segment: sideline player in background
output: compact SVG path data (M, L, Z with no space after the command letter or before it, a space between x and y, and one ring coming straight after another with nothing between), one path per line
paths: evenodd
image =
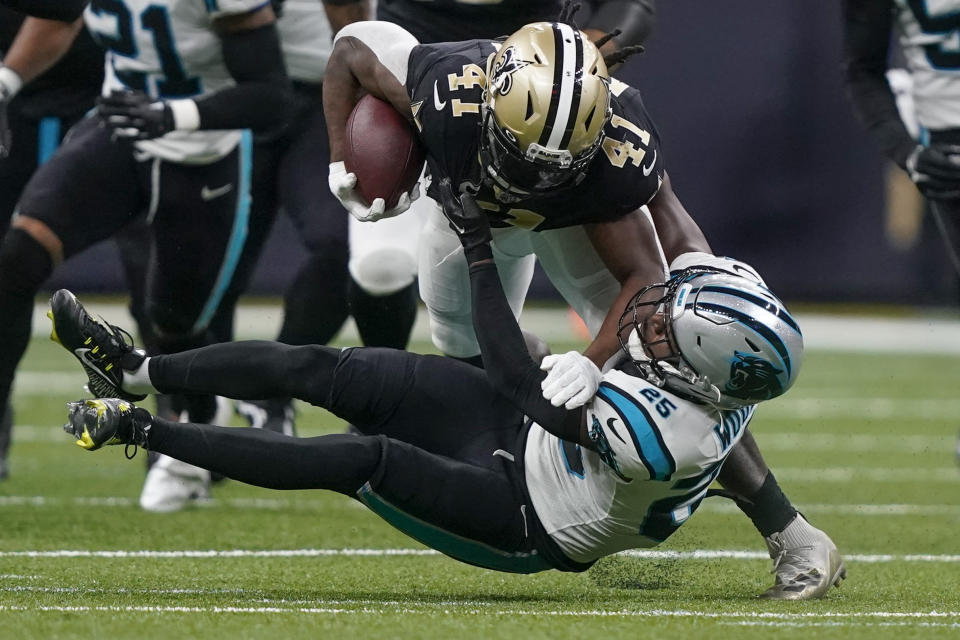
M334 33L345 25L368 17L368 2L322 3L317 0L287 0L274 3L279 12L278 27L287 68L299 100L296 118L274 140L259 139L255 151L254 203L257 208L280 206L290 218L308 251L308 258L295 275L284 296L284 313L278 341L288 344L325 344L334 338L349 315L353 316L364 345L405 348L415 319L417 298L415 292L417 227L396 222L349 232L348 219L339 203L315 176L329 165L326 126L322 108L322 80ZM251 424L288 432L293 429L293 409L290 397L238 404L238 410ZM252 266L259 253L259 247L243 260Z
M596 336L583 355L573 352L552 360L552 367L585 379L568 408L591 398L600 381L599 368L619 349L616 333L621 308L638 288L664 278L664 255L670 263L687 252L709 251L709 246L676 197L666 173L660 140L637 90L607 76L605 64L623 61L624 51L603 58L582 33L563 22L527 25L499 44L488 40L420 45L411 35L379 22L353 25L340 33L328 68L325 101L331 144L331 188L359 220L402 214L402 207L384 211L382 200L366 206L352 192L353 178L342 168L343 128L359 87L386 99L419 127L433 180L449 177L457 187L471 190L495 227L493 249L511 308L519 315L531 274L531 255L536 255L555 286ZM821 595L829 588L831 539L800 516L783 494L751 437L747 437L736 449L720 482L743 499L739 503L766 540L778 578L767 597L802 600ZM472 324L467 270L452 258L459 244L435 205L421 244L420 291L430 314L434 343L445 354L476 361L479 348ZM432 184L426 194L436 201L436 188ZM562 375L558 385L562 391L569 386Z
M960 275L960 48L957 44L957 34L960 30L960 0L946 0L930 8L929 3L904 0L845 0L845 62L847 83L858 115L884 153L908 174L929 202L931 211L943 237L953 265ZM899 113L895 97L887 79L889 45L895 25L911 79L916 118L921 128L920 144L911 136Z
M0 239L5 234L23 189L36 169L54 153L72 126L81 120L92 107L102 85L104 73L104 52L76 20L82 7L68 21L33 18L24 23L25 15L0 7L0 53L4 57L0 69ZM149 250L149 232L144 222L138 221L118 233L116 240L121 247L132 244L136 251L121 251L122 264L131 289L130 312L137 322L141 336L149 336L151 331L144 312L144 291ZM6 406L6 411L0 418L0 480L8 475L7 459L12 433L14 410L6 397L7 391L0 391L0 407ZM0 389L9 390L9 383L0 382ZM61 56L61 51L67 45L70 49ZM24 77L33 79L24 85Z
M906 172L927 199L928 208L945 243L952 265L960 276L960 47L957 40L960 29L960 0L945 0L933 6L928 3L909 0L845 0L845 57L846 79L857 114L886 156ZM899 112L895 96L888 82L889 48L894 25L912 82L912 93L915 117L921 129L919 145L909 132ZM960 439L955 452L960 462Z
M23 68L24 61L18 57L18 50L35 48L37 42L48 47L57 47L56 37L73 38L72 30L64 29L62 21L40 19L32 21L37 28L20 36L35 43L22 42L14 46L25 16L5 7L0 7L0 157L0 239L4 236L23 188L37 167L49 158L71 126L82 118L93 105L103 80L103 52L85 32L80 34L65 57L24 87L23 74L32 70ZM8 476L7 460L13 420L13 409L6 396L9 383L0 382L0 407L7 407L0 417L0 480ZM68 16L69 23L78 18L81 7L76 14Z
M75 126L65 144L31 178L18 204L18 212L0 246L0 305L6 317L0 329L0 378L5 410L12 376L28 342L34 295L56 265L95 242L113 235L139 214L145 214L152 225L151 267L146 311L157 334L152 351L168 352L208 343L207 328L231 280L246 235L249 212L249 146L239 128L269 129L286 121L291 101L271 9L256 0L224 0L218 4L195 0L131 1L126 3L94 1L84 14L92 35L110 50L99 112ZM211 403L197 401L194 419L205 420ZM62 29L77 31L79 24L62 23Z
M625 549L657 546L686 522L704 499L725 458L750 421L756 403L783 394L796 379L802 357L801 331L780 301L754 277L751 267L727 259L726 270L694 268L637 292L623 311L621 364L607 372L597 395L574 410L552 405L539 393L544 374L529 355L497 274L488 219L468 194L459 202L448 179L443 182L444 211L459 234L470 273L474 319L487 370L446 358L385 349L298 347L262 342L221 344L194 351L148 359L125 340L121 330L92 321L69 291L56 292L51 301L54 338L70 350L81 344L97 344L100 356L90 376L111 378L115 397L140 398L139 392L198 390L230 396L263 397L283 391L325 408L357 425L363 434L294 439L261 430L230 429L166 421L117 398L71 403L68 430L85 450L115 443L156 449L245 482L274 489L328 489L357 499L401 531L462 562L505 572L585 571L599 558ZM739 312L746 321L732 327L710 321L710 315ZM841 580L844 565L834 556L832 580ZM765 345L747 355L740 352L750 340ZM729 359L740 359L744 366L731 370ZM709 357L700 345L712 345Z

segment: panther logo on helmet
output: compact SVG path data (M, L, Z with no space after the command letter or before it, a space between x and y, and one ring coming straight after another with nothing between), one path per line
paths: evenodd
M680 395L724 409L733 409L783 395L796 380L803 357L803 339L799 326L779 299L765 286L756 271L743 263L736 263L747 277L704 264L707 257L727 268L735 262L701 254L694 262L664 282L645 286L631 299L620 318L618 333L622 348L647 379Z
M775 367L767 360L738 351L734 351L734 361L730 364L730 374L729 379L725 385L725 391L730 395L754 401L764 400L781 395L783 391L782 385L778 377L784 371Z

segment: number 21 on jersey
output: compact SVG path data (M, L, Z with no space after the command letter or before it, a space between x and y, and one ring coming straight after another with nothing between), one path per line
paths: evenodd
M160 73L150 73L125 69L115 69L118 78L131 89L142 91L162 97L186 97L201 93L200 78L188 76L182 64L171 26L169 10L165 4L147 4L136 16L123 0L92 0L89 10L94 18L86 20L91 34L97 42L117 55L137 60L144 54L138 46L135 30L139 28L150 34ZM156 88L150 86L152 80Z

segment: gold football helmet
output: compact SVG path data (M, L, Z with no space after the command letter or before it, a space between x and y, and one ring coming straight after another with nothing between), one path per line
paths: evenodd
M503 191L521 198L576 184L584 175L589 162L601 147L604 127L611 114L608 71L601 54L585 34L564 23L539 22L526 25L508 37L488 63L480 152L485 176Z

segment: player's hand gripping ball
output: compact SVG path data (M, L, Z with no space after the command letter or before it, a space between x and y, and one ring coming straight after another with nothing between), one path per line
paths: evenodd
M331 190L354 217L361 221L371 221L400 214L408 209L411 203L419 197L419 179L425 158L424 151L411 124L389 104L371 95L366 95L358 102L347 122L343 163L331 163L329 182Z

